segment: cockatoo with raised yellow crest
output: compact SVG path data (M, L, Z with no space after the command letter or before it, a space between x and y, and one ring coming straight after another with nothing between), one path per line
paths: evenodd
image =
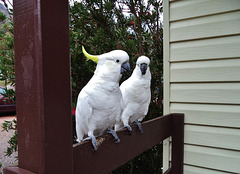
M76 113L76 125L77 141L80 142L86 140L91 140L93 148L96 152L97 146L96 137L103 134L107 132L112 134L117 144L120 141L115 131L112 129L116 123L120 120L120 116L122 112L122 95L119 86L119 81L122 75L126 71L130 71L129 56L125 51L119 50L114 50L110 52L96 56L91 55L87 53L83 46L82 48L84 53L87 58L92 60L97 63L96 69L93 76L90 80L86 85L80 92L77 100ZM88 136L85 140L84 136Z
M115 126L115 130L119 130L122 126L128 129L130 135L132 133L132 129L130 126L131 123L137 124L140 132L141 133L143 132L142 128L141 123L140 123L147 114L151 98L151 92L150 88L151 84L151 74L149 64L150 66L150 60L147 56L142 56L137 59L136 66L131 76L125 81L121 84L120 88L122 93L123 99L123 108L124 106L123 112L121 116L121 122L118 122Z

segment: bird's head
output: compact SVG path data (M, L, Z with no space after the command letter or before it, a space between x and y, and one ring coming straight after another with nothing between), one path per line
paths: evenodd
M150 63L150 59L149 58L145 56L142 56L138 58L136 64L136 68L140 68L141 74L144 75L145 75L147 71L149 68Z
M97 63L96 73L102 74L104 75L108 75L112 74L119 75L120 78L122 74L127 71L130 71L129 57L127 53L125 51L121 50L114 50L110 52L95 56L89 54L85 51L84 47L82 47L84 55L89 59L90 59Z

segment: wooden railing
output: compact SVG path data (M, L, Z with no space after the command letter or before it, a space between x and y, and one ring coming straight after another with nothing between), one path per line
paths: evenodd
M127 130L122 130L117 133L121 141L119 144L114 144L114 140L110 135L106 135L101 137L102 143L99 148L97 152L93 152L91 148L91 143L89 142L80 143L73 146L73 154L74 174L82 173L95 174L108 173L127 162L129 160L133 158L169 137L172 136L172 158L171 167L166 173L183 174L183 140L184 136L183 129L183 122L184 118L183 114L170 114L165 116L160 117L147 121L142 124L144 132L140 134L138 129L135 125L133 128L133 132L131 136L129 136ZM158 165L161 167L161 164Z
M104 135L98 138L102 141L98 148L98 152L93 152L91 144L89 141L73 145L73 173L76 174L82 173L91 174L103 174L108 173L127 162L129 160L133 158L152 147L158 144L165 139L171 136L172 138L172 156L171 167L164 173L169 174L183 174L183 155L184 125L184 114L168 114L170 115L163 116L144 122L142 125L144 131L143 134L140 134L138 128L135 126L133 126L133 132L130 137L125 129L117 132L121 142L116 145L111 135ZM27 174L32 172L16 167L6 167L3 171L7 174ZM158 165L161 167L161 164Z
M16 105L0 105L0 116L5 116L16 115Z

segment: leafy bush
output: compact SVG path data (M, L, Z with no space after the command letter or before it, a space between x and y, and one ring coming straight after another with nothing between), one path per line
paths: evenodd
M6 121L2 124L2 128L3 130L1 131L6 131L8 132L10 130L14 130L14 133L8 142L9 146L7 148L6 155L4 156L11 156L13 152L16 152L17 150L17 120L15 119L12 121Z
M6 81L8 85L15 86L15 81L14 52L14 44L13 29L12 10L8 8L7 9L7 10L9 14L8 15L4 14L0 11L0 81ZM15 92L14 90L5 88L6 94L5 92L4 97L7 97L12 100L13 104L15 101Z
M0 81L7 81L8 85L15 86L15 79L14 58L14 45L13 28L12 11L11 9L7 7L6 3L5 3L7 14L8 15L4 14L0 11ZM17 152L17 120L15 119L12 121L5 121L2 125L2 131L5 131L14 130L14 134L10 138L8 142L9 146L7 148L6 152L6 156L11 156L13 152ZM15 90L11 89L5 88L5 92L2 94L4 98L9 98L12 102L10 103L15 103Z
M137 58L142 55L148 56L151 60L151 67L152 79L151 83L152 95L152 99L150 109L149 118L153 118L153 114L161 115L162 105L162 36L162 25L160 21L160 13L162 10L162 5L160 2L150 1L145 5L140 0L130 1L119 1L108 0L104 1L100 0L85 0L80 3L76 2L70 8L70 33L71 55L72 87L73 106L76 106L77 97L79 92L86 84L92 76L95 69L95 64L91 61L87 61L82 52L81 47L83 44L89 53L97 55L116 49L121 49L126 51L130 56L130 62L132 69L134 69ZM124 15L123 12L126 7L130 9L127 15ZM130 73L122 77L121 82L127 78L132 74Z
M131 68L134 69L137 58L142 55L148 56L151 60L151 69L152 77L151 86L152 98L148 114L145 119L146 120L162 115L162 51L162 25L160 19L160 14L162 10L162 5L159 1L150 0L146 3L140 0L123 0L119 1L107 0L84 0L79 3L75 2L70 8L70 33L72 73L72 95L73 105L75 108L78 94L92 76L95 69L95 63L86 60L82 52L81 47L83 44L89 53L97 55L116 49L121 49L126 51L130 57ZM162 145L157 145L127 163L118 169L112 172L113 174L122 173L161 173L162 155ZM127 79L131 74L131 73L123 75L121 82Z

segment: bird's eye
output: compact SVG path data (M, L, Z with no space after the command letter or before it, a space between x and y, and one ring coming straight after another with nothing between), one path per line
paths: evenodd
M116 62L118 63L119 61L117 58Z

